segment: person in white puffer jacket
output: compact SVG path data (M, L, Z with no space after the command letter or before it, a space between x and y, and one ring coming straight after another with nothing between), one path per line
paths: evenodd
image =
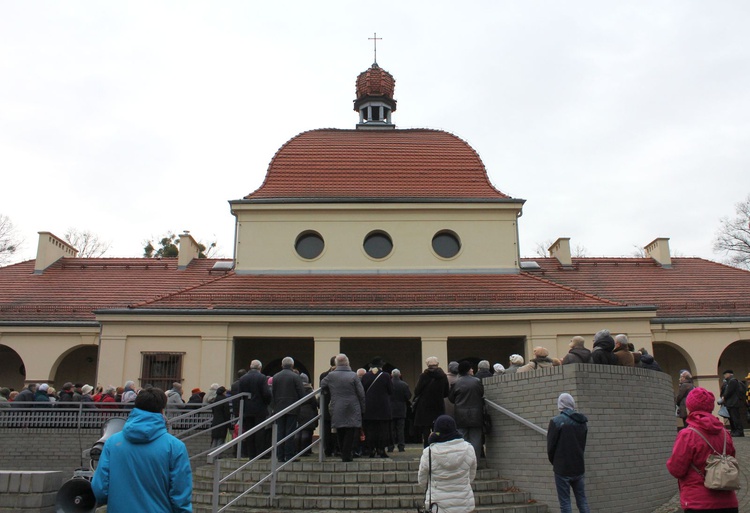
M436 418L433 431L429 439L430 445L422 451L418 476L418 483L422 486L427 486L425 497L425 508L430 511L430 504L437 504L441 513L468 513L474 511L475 507L474 495L471 486L476 474L477 464L476 454L472 445L465 441L457 429L454 419L446 414Z

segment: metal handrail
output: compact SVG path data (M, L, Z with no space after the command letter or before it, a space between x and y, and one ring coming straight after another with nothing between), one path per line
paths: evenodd
M539 433L546 436L548 431L542 428L530 421L514 413L486 398L484 398L485 403L495 410L496 410L504 414L510 418Z
M212 495L212 513L221 513L234 504L243 497L270 479L270 487L269 500L273 500L276 495L276 483L278 473L303 454L317 445L323 448L325 428L324 430L323 400L321 403L321 408L317 415L305 424L298 427L284 438L278 440L277 420L293 411L308 401L321 395L321 389L319 388L301 398L294 403L271 416L249 430L221 446L210 451L207 456L207 462L214 465ZM235 446L237 447L238 459L242 442L252 435L265 429L271 424L272 432L271 446L223 477L221 476L220 455ZM228 502L223 507L219 508L220 486L239 473L266 455L271 450L271 469L269 473L261 478L254 484ZM319 438L300 450L289 460L285 462L279 462L277 456L277 446L293 438L297 433L317 420L319 421ZM318 458L320 462L324 461L324 450L319 450Z

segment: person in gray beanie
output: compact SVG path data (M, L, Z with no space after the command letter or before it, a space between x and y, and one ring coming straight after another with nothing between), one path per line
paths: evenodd
M557 492L561 513L571 513L572 509L569 489L573 489L577 507L580 513L590 513L586 497L584 484L585 468L584 455L587 437L587 417L576 410L574 398L568 393L563 393L558 397L557 406L560 413L550 420L547 437L547 450L548 458L553 467Z
M619 365L619 361L617 357L613 352L615 347L615 342L609 330L605 329L595 333L594 340L593 349L591 356L591 363L610 365Z

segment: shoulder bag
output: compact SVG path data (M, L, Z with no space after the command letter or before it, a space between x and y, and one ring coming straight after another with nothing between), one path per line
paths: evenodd
M726 442L728 435L724 429L724 446L721 454L710 444L705 436L698 430L692 427L688 428L698 434L706 443L711 448L712 452L706 460L705 469L705 474L702 474L695 465L690 464L698 474L704 477L704 487L714 490L731 491L740 490L739 468L739 464L735 457L726 454Z

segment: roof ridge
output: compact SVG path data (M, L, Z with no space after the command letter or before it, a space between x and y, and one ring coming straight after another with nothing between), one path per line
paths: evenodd
M579 294L585 297L600 301L616 306L628 306L628 304L615 301L590 293L584 292L576 288L561 284L551 280L537 276L526 271L522 271L521 274L544 283L550 284L568 291Z
M193 289L214 283L236 273L234 271L230 271L213 279L208 280L167 294L157 295L141 302L128 305L128 308L136 308L148 305L177 295L186 293Z

